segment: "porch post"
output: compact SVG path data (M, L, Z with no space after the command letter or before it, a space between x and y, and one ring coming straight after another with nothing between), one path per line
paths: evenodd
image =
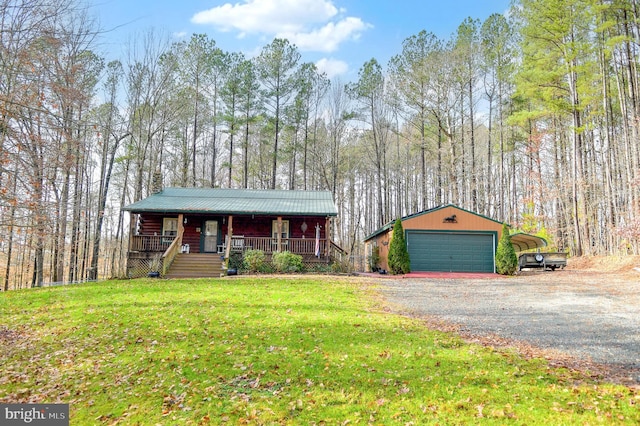
M229 260L231 248L232 243L233 227L232 229L233 216L229 214L228 218L227 235L227 239L225 251L225 259Z
M133 212L129 212L130 218L129 231L129 236L128 253L131 252L133 238L135 230L136 223L138 219L139 214L134 214Z
M330 244L331 224L331 219L328 215L326 219L325 230L325 238L326 242L325 255L327 259L329 258L330 250Z
M136 221L137 223L138 217L134 213L130 211L129 214L130 223L129 226L129 240L127 252L125 273L128 277L131 266L131 255L133 239L136 226ZM7 269L7 273L10 271Z
M277 220L277 233L278 231L277 240L277 252L281 252L282 234L282 217L278 215Z
M181 213L179 213L178 218L178 223L177 234L178 244L181 249L182 243L182 239L184 231L184 227L183 223L184 219L184 215Z

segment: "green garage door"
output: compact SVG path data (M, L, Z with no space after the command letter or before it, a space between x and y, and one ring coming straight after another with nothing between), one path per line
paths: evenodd
M407 231L407 244L412 271L478 272L494 272L494 234L478 234Z

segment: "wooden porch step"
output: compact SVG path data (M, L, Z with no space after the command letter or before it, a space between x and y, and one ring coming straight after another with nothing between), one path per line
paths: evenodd
M186 253L176 255L176 257L164 278L189 278L212 277L220 277L222 270L222 261L219 254Z

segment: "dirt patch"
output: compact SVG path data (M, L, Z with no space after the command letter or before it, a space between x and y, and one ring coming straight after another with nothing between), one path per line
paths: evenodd
M540 269L529 269L518 272L518 277L535 277L535 279L545 283L552 283L556 281L563 282L572 282L603 286L607 283L611 284L609 287L624 285L632 285L640 281L640 256L586 256L582 257L576 257L568 259L567 268L554 271L544 271Z
M26 338L26 336L24 332L13 330L6 327L0 327L0 346L6 346L13 345L22 340Z
M634 268L640 268L640 256L583 256L569 258L567 264L567 270L588 271L595 271L605 273L617 274L638 273Z

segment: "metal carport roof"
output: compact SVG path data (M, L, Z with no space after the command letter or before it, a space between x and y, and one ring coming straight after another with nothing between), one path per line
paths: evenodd
M515 233L510 236L512 245L517 252L522 251L534 249L543 247L547 246L547 242L544 238L533 235L519 232L521 233Z

